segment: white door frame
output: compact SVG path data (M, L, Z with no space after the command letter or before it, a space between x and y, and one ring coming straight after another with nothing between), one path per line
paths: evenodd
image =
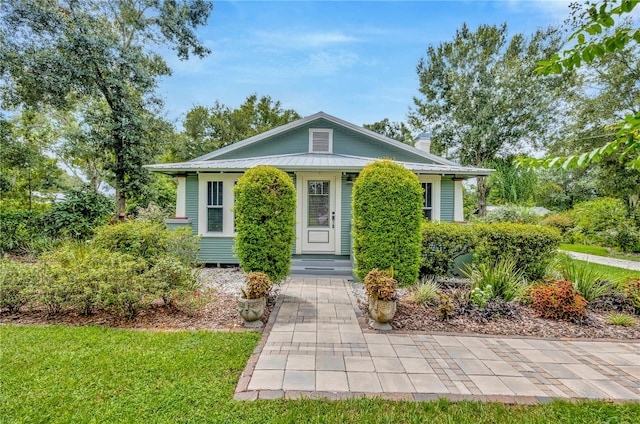
M296 176L297 205L296 210L296 254L303 254L307 253L328 254L341 255L341 172L315 171L317 172L298 172ZM308 241L307 220L307 184L309 180L326 180L330 181L330 203L332 209L329 213L330 247L326 250L314 250ZM335 219L331 224L331 212L334 212Z

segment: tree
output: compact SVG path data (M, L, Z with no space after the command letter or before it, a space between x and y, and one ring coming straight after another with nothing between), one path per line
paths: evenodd
M456 34L453 41L441 43L437 46L429 46L425 57L421 59L417 67L421 97L414 97L415 108L410 112L410 123L415 129L432 132L432 149L436 152L456 159L465 165L484 166L496 158L514 154L525 145L539 146L548 136L559 116L558 109L562 107L559 94L561 88L566 90L570 75L547 80L536 78L534 70L537 61L558 49L561 42L556 30L539 30L529 39L518 33L508 40L507 25L493 26L482 25L474 33L465 24ZM484 177L477 177L479 215L484 216L486 209L486 190Z
M154 49L167 45L176 51L179 58L185 60L192 54L201 57L210 52L197 40L195 29L207 21L212 5L204 0L195 0L179 3L174 0L74 0L46 1L16 0L2 3L0 27L0 70L5 90L4 100L9 104L50 105L59 109L69 109L79 98L106 102L107 108L103 123L107 136L99 144L109 157L107 168L111 177L109 181L116 190L116 215L124 216L126 201L131 193L144 189L148 173L140 166L150 161L154 152L148 141L150 106L154 104L153 93L159 76L171 74L167 64Z
M395 140L400 141L409 145L414 145L414 138L408 126L403 122L391 122L387 117L382 120L371 124L364 124L363 127L370 130Z
M272 100L270 96L262 96L259 100L256 93L247 97L244 103L234 110L216 101L213 107L197 106L189 111L183 124L185 130L182 136L187 139L175 145L170 160L175 161L183 161L191 159L285 124L300 119L300 115L292 109L283 109L280 102Z
M579 28L567 39L575 44L561 54L556 53L548 60L540 61L537 70L542 75L562 74L587 64L612 55L621 53L628 58L633 58L633 54L629 50L640 43L640 29L632 27L631 21L619 21L616 27L616 19L627 16L636 8L640 0L621 0L618 5L617 0L605 0L601 2L586 2L584 8L576 8L572 11L574 24ZM612 126L616 133L616 138L595 149L583 153L539 159L529 158L520 162L525 166L574 168L583 167L594 161L598 162L605 155L617 152L628 167L640 169L640 110L636 109L630 111Z
M493 205L508 204L526 206L530 206L536 189L537 176L534 170L517 167L513 162L512 158L496 159L491 163L491 167L495 169L487 181L488 198Z

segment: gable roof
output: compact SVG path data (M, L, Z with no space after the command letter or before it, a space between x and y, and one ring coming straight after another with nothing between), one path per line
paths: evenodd
M436 164L442 165L455 166L459 167L460 165L456 163L390 138L325 113L321 111L317 113L270 130L206 154L191 160L188 162L199 162L211 160L225 154L245 147L269 138L306 125L316 120L323 119L370 138L375 139L380 142L425 158Z

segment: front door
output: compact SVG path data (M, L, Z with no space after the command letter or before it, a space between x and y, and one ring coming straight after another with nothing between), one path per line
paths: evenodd
M334 253L335 249L336 217L336 207L335 203L336 195L336 186L334 177L310 177L303 178L302 219L302 253Z

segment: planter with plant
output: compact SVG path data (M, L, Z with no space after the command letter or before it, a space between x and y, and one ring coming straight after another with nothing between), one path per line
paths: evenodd
M396 310L396 292L397 282L393 277L393 267L388 271L373 269L367 274L364 280L364 288L368 297L369 305L369 314L372 319L371 326L376 329L381 330L391 330L390 322L395 314Z
M269 294L273 284L271 280L265 273L259 272L252 272L247 274L246 279L246 289L241 289L242 295L238 302L238 311L245 322L245 327L258 328L264 326L260 319L263 315L266 305L266 300Z

